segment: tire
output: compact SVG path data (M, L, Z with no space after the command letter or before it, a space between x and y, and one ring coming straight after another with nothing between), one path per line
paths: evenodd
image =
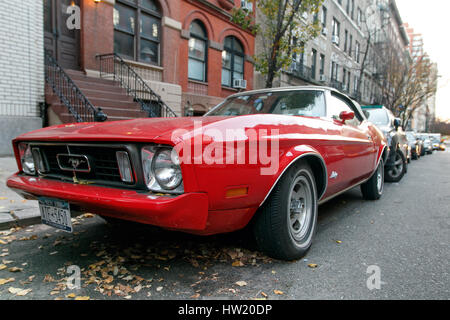
M316 230L318 209L317 191L313 173L311 169L306 162L299 162L287 170L278 182L265 202L256 215L253 227L253 231L257 246L263 252L272 258L289 261L299 259L305 255L310 248Z
M361 190L364 200L379 200L383 194L384 186L384 163L383 159L381 159L378 167L373 175L368 181L361 185Z
M403 177L407 171L407 163L406 159L404 155L399 148L397 150L395 155L394 164L392 167L386 167L385 170L385 181L388 182L399 182Z

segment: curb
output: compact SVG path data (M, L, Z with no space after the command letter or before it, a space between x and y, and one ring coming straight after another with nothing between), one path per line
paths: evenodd
M31 225L40 224L41 222L41 217L39 216L34 216L36 217L31 217L22 219L14 220L1 223L0 224L0 231L6 230L15 227L20 227L24 228L29 226Z

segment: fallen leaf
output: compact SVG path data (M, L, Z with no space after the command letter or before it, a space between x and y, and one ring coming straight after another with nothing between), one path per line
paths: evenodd
M247 282L243 281L239 281L235 283L237 285L241 287L242 287L247 285Z
M200 297L200 293L197 293L193 295L189 298L196 299Z
M285 293L282 291L278 290L274 290L274 293L278 295L282 295Z
M0 277L0 285L2 285L15 281L15 278L1 279Z
M10 273L11 272L15 272L13 273L18 272L22 272L23 270L23 268L13 267L9 268Z
M337 245L338 244L341 244L343 242L339 240L336 240Z
M9 198L4 197L0 197L0 200L7 200Z
M66 298L75 298L76 296L76 294L75 293L71 293L67 295L66 294Z
M0 244L5 245L8 243L2 240L0 240Z
M23 290L24 289L11 287L8 289L9 292L13 294L17 294L19 292Z
M238 259L236 262L235 260L232 264L233 267L241 267L245 265L240 261Z
M31 292L32 291L31 287L30 289L27 289L19 291L16 295L19 296L24 296Z
M261 292L261 295L265 298L269 297L268 296L265 292Z
M74 299L77 300L90 300L90 297L88 296L78 296Z
M156 290L159 292L163 290L163 288L161 285L159 288L158 286Z
M316 264L308 264L309 269L310 268L314 268L313 269L318 267L318 265Z
M4 264L0 264L0 270L3 270L7 268L8 267Z

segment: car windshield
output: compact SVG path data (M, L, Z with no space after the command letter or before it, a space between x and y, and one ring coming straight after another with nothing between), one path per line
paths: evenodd
M324 117L326 112L324 92L317 90L291 90L293 91L270 92L257 93L233 97L226 100L204 116L236 116L254 114L276 114L298 116Z
M383 109L366 109L367 112L368 110L369 115L368 120L376 125L389 125L389 117L387 112Z

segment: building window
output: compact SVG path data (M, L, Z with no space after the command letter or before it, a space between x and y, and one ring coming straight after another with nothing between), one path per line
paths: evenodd
M311 71L311 75L312 79L315 79L316 77L316 72L317 56L317 51L314 49L312 49L312 56Z
M360 45L358 41L356 41L355 46L355 58L357 63L361 62L360 61Z
M319 65L320 67L319 72L320 76L323 76L325 72L325 55L321 54L320 55Z
M333 37L332 39L333 43L339 46L340 42L340 38L339 40L340 34L340 25L339 20L338 22L336 18L333 18L332 25L332 33Z
M114 52L122 56L134 60L152 64L159 65L160 61L160 41L161 15L158 5L152 0L126 0L116 0L113 17L114 29Z
M244 79L244 53L243 46L237 38L233 36L229 36L225 38L224 45L224 49L222 52L222 85L232 88L233 80L238 79Z
M322 26L322 33L324 34L326 33L325 29L326 31L327 17L327 9L324 5L322 8L321 22Z
M351 0L351 6L350 10L351 8L350 15L352 20L354 20L354 13L355 1L353 0Z
M333 80L337 82L338 78L339 65L335 62L332 62L331 71L331 80Z
M353 37L354 36L350 35L349 40L349 49L348 53L351 58L352 55L352 49L353 41Z
M344 41L344 52L347 52L348 46L348 30L345 30Z
M361 27L362 19L362 12L360 8L358 8L357 11L357 23L358 27Z
M188 78L191 79L206 82L207 49L207 34L203 24L200 21L196 20L191 23L190 28L190 38L188 44L189 53L188 68Z
M350 6L351 0L347 0L346 11L347 14L350 14Z

